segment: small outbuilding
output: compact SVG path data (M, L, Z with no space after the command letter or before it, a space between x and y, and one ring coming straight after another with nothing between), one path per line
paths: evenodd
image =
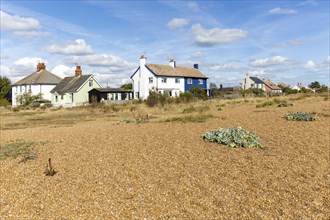
M105 101L109 102L114 101L112 102L118 101L129 100L133 99L133 94L132 90L130 90L119 88L94 88L88 92L89 94L89 102L98 102Z

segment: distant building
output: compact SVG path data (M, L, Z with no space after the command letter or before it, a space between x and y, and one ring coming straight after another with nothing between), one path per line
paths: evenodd
M273 94L278 93L282 93L282 89L270 80L261 79L255 76L251 76L248 74L247 74L244 80L240 83L241 87L242 90L255 89L253 88L260 89L261 89L267 93Z
M25 93L29 93L32 95L36 95L41 94L43 99L50 100L51 100L51 91L62 79L54 74L46 70L46 67L44 63L38 63L37 66L37 71L29 75L18 81L12 85L12 105L15 106L22 104L18 102L17 97Z
M201 88L206 91L209 96L208 81L208 77L201 73L198 68L198 64L194 64L193 68L182 67L176 66L176 62L172 59L170 60L169 65L151 64L147 64L147 58L141 55L140 61L140 65L131 77L133 84L134 99L142 98L140 99L146 99L149 95L150 91L154 91L163 94L167 94L172 97L179 96L180 93L188 91L192 86Z
M118 101L122 101L129 100L133 99L133 94L132 90L129 90L121 88L94 88L88 92L89 96L89 102L99 102L103 101L108 102L114 101L114 102Z
M82 71L80 66L76 66L75 75L76 76L66 77L54 88L51 91L52 96L51 101L54 107L55 106L72 107L82 105L89 102L89 96L88 92L95 88L101 88L100 83L95 79L93 75L82 75Z

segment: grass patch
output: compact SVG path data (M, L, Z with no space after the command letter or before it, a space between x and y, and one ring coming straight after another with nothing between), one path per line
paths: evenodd
M207 114L209 115L197 115L191 116L175 117L166 119L161 121L162 122L173 122L190 123L200 123L204 122L209 118L213 118L213 115Z
M200 106L196 107L192 106L188 106L190 107L184 109L183 112L184 113L191 113L196 112L203 113L210 110L210 107L208 106Z
M3 160L9 157L13 158L17 158L20 155L25 154L27 158L28 156L30 159L30 156L31 152L29 148L35 143L33 142L32 142L21 140L16 140L18 141L11 142L4 145L0 147L0 160Z
M267 101L260 104L258 104L257 103L256 108L260 108L270 106L274 104L274 102L272 101Z

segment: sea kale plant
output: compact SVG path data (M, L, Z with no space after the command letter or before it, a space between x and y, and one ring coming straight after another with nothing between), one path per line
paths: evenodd
M263 147L261 143L260 142L260 138L256 135L241 128L242 127L238 127L236 128L225 128L217 130L215 130L207 132L202 136L204 140L207 140L211 142L215 142L226 145L227 146L233 148L241 147L245 148L249 148L256 147L261 148Z
M309 113L305 112L291 112L293 113L288 113L285 117L286 120L291 121L312 121L316 120L316 114Z

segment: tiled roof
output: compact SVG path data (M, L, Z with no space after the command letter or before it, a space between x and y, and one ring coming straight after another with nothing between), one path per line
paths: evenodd
M82 75L78 77L74 76L72 77L65 77L56 87L51 90L51 93L55 93L55 92L62 95L62 94L69 93L77 92L78 89L88 80L91 75Z
M173 67L168 65L152 64L146 64L146 67L156 74L158 76L167 76L182 77L201 78L208 78L197 69L193 68L181 67L177 67L173 68Z
M264 82L266 85L267 86L272 90L280 90L282 89L275 84L269 80L265 80Z
M256 83L261 84L265 83L260 79L257 77L250 77L250 79Z
M41 69L40 71L37 71L29 75L13 84L14 86L17 85L31 85L40 84L57 85L62 79L54 74L50 72L45 69Z

